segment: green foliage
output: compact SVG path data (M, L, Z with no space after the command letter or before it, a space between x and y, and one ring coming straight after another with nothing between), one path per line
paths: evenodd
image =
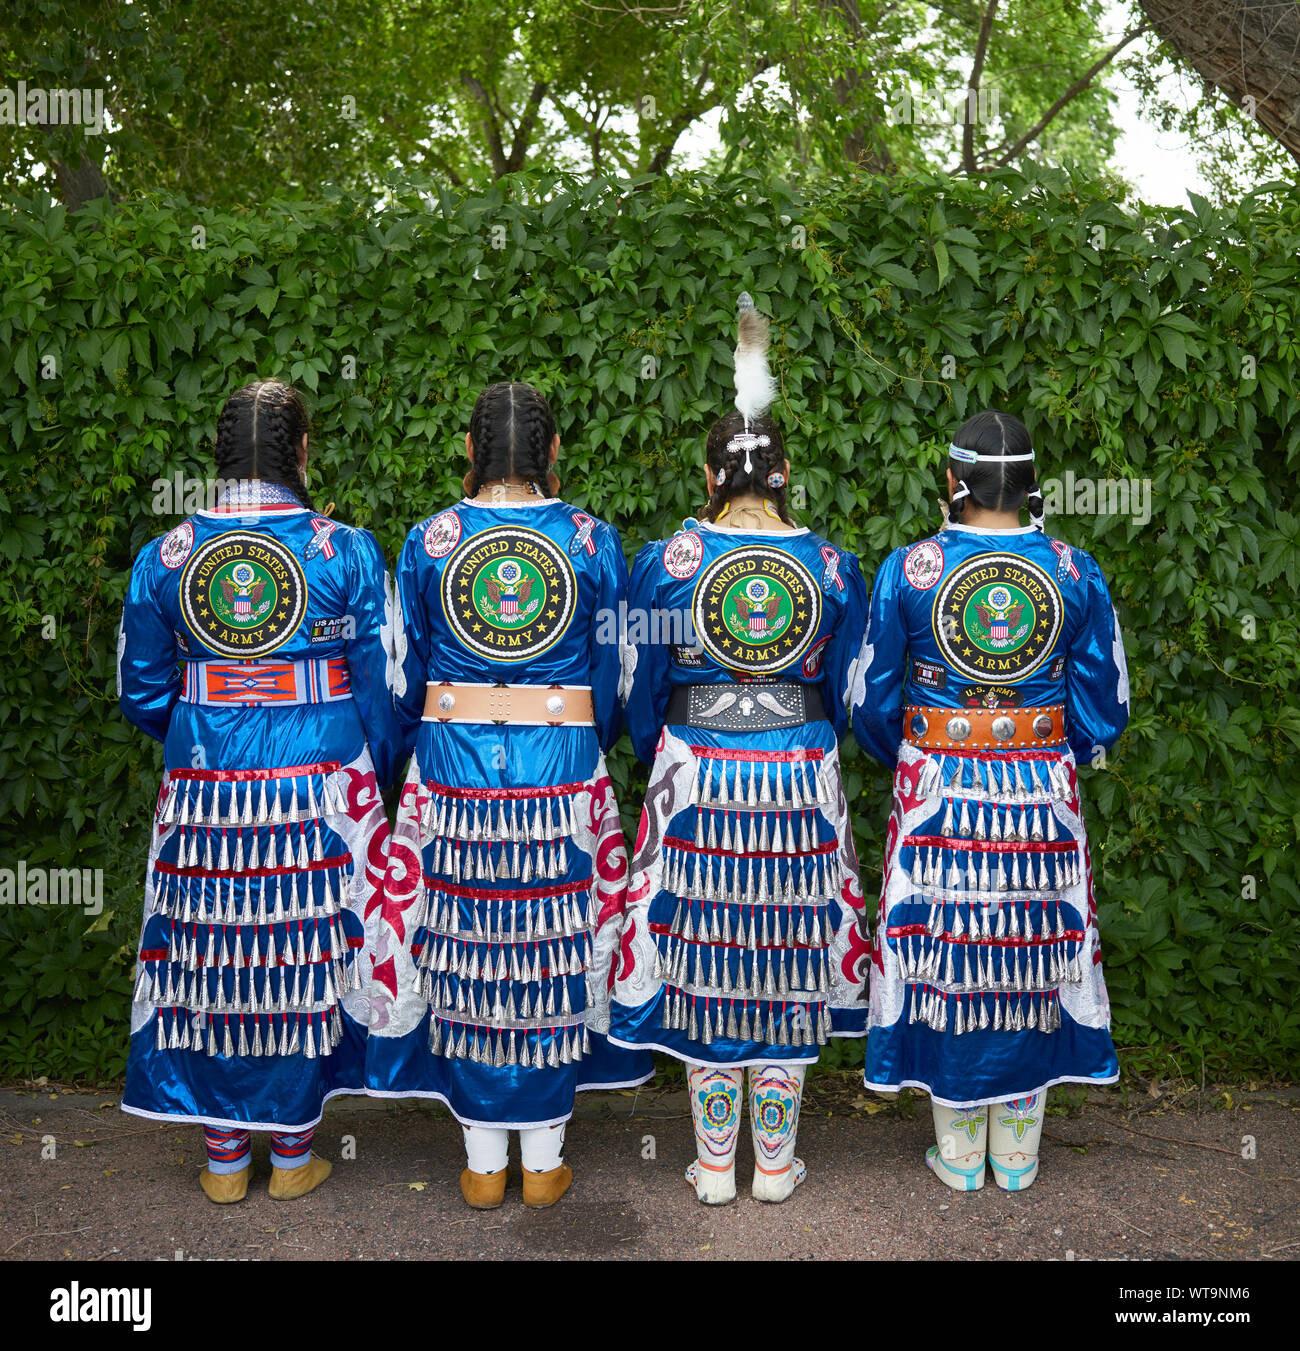
M245 379L276 374L300 383L314 402L313 493L342 519L373 528L392 559L409 525L458 495L468 410L485 383L519 377L539 385L558 411L567 497L619 525L629 552L699 508L702 436L729 401L735 294L746 287L773 317L778 404L808 522L861 555L869 578L887 549L934 530L941 449L965 415L989 404L1012 409L1030 424L1046 475L1151 479L1153 518L1060 514L1050 530L1101 558L1124 622L1133 688L1133 724L1104 767L1084 772L1116 1041L1133 1048L1166 1048L1189 1070L1294 1077L1300 1040L1296 843L1300 812L1296 591L1300 578L1300 521L1294 509L1300 427L1296 258L1300 205L1294 195L1136 216L1064 174L1007 175L984 187L939 178L824 185L804 196L750 177L628 183L514 178L465 195L398 190L383 209L349 197L228 214L169 200L65 214L44 198L12 201L0 224L0 415L12 445L0 467L0 546L7 562L0 726L0 865L104 867L106 909L91 934L68 913L30 908L0 913L0 1056L6 1072L94 1076L120 1069L126 1043L128 976L160 754L120 720L113 689L115 627L131 558L176 520L155 511L155 480L208 475L214 425L223 397ZM844 754L867 895L878 887L889 778L850 745ZM612 760L631 830L641 785L624 744Z

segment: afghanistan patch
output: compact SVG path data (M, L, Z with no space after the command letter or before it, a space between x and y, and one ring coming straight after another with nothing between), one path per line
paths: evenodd
M1051 577L1040 567L1014 554L980 554L967 559L950 573L935 596L932 612L932 632L947 662L963 674L979 681L1017 683L1039 667L1051 652L1062 629L1063 610L1061 596Z
M761 676L782 670L800 658L815 636L821 620L821 593L809 571L792 555L776 548L750 545L724 554L703 571L693 597L693 622L699 642L715 661L734 670Z
M1020 706L1022 700L1021 693L1011 686L1001 685L975 685L966 685L961 691L963 706L968 707L999 708Z
M947 670L942 664L914 660L912 666L912 680L915 685L925 688L936 689L945 688L947 683Z
M684 580L693 576L698 569L702 560L704 551L701 537L693 531L685 531L674 535L665 545L662 556L663 566L670 575L679 580Z
M208 647L224 656L245 658L260 656L278 649L293 636L303 619L307 604L307 583L301 564L291 551L271 535L239 532L219 534L194 551L180 579L181 608L187 626Z
M576 578L566 552L545 534L526 528L509 526L486 530L463 541L444 568L441 588L443 609L457 638L469 649L492 660L511 662L526 660L551 648L569 627L576 605Z
M702 648L679 645L674 645L669 648L672 661L681 668L698 669L704 667Z
M903 569L906 580L916 589L924 591L932 588L938 581L942 575L945 563L945 557L942 548L933 541L924 541L908 549L903 561Z
M175 527L161 540L159 548L160 561L169 569L174 570L182 566L192 552L194 541L194 528L191 522L187 521Z
M445 557L457 546L461 536L461 523L459 515L451 510L446 510L433 518L425 528L423 539L424 547L428 556L435 559Z

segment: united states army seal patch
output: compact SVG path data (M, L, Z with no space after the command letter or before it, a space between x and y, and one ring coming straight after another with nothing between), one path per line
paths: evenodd
M441 582L443 610L456 636L465 647L491 660L511 662L526 660L548 650L561 638L573 618L576 602L576 579L567 553L544 533L514 526L491 529L468 537L448 559Z
M307 604L307 582L301 565L292 552L272 535L233 531L216 536L194 550L180 578L180 603L186 626L210 649L226 657L257 658L278 649L293 636L303 619Z
M798 660L815 637L821 618L821 592L810 572L792 555L776 548L753 546L727 552L703 571L695 587L692 619L699 642L716 662L733 670L749 674L768 674L783 670Z
M979 554L955 567L937 591L932 610L932 632L947 662L961 673L978 681L1015 683L1027 677L1048 658L1062 630L1063 608L1060 593L1049 573L1024 558L1013 554Z

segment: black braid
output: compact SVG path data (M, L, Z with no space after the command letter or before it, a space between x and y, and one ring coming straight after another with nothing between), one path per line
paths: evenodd
M270 481L289 488L303 505L313 510L314 505L300 475L297 454L303 434L309 431L309 418L301 394L291 386L274 380L248 383L229 396L218 418L214 459L218 477L228 479Z
M544 396L532 386L517 382L501 382L489 386L479 395L471 415L469 429L474 451L466 496L474 497L487 482L520 476L541 490L548 483L550 446L556 434L554 416Z
M966 501L988 510L1018 511L1028 496L1031 513L1037 518L1041 517L1043 505L1037 484L1035 462L1031 460L964 463L949 456L948 467L959 484L965 482L969 495L950 504L949 520L960 523ZM961 448L987 455L1010 455L1029 454L1032 440L1025 425L1013 415L998 410L987 410L969 418L953 436L952 443Z
M783 439L775 424L765 417L750 419L749 430L755 435L768 437L769 445L753 447L748 453L751 469L745 470L746 453L745 449L727 450L728 443L746 428L745 419L738 411L716 422L707 436L706 461L715 478L715 484L708 503L701 513L702 520L715 521L723 507L733 497L750 491L771 500L784 523L794 525L787 508L787 485L772 487L766 482L771 474L783 472L785 456ZM723 471L723 483L716 485L716 476L719 470Z

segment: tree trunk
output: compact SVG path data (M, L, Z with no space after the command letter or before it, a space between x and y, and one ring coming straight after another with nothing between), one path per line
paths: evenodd
M1292 0L1149 0L1139 0L1140 7L1161 37L1210 84L1230 97L1300 164L1300 7Z

